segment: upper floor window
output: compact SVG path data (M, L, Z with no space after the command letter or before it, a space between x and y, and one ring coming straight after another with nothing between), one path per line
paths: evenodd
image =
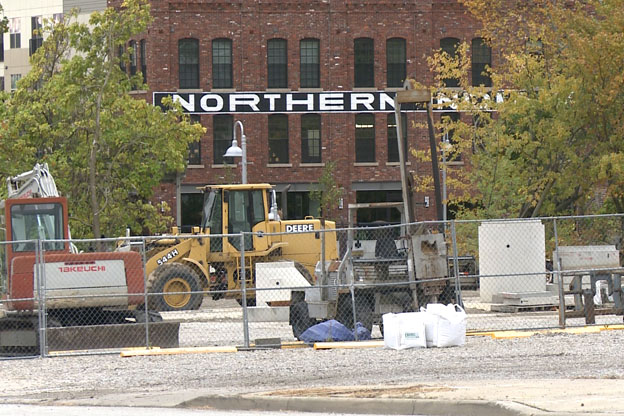
M284 114L273 114L268 116L268 130L269 136L268 141L269 159L269 163L274 164L280 164L289 163L288 128L288 116Z
M132 40L131 40L129 44L130 46L130 75L136 75L137 71L137 45L136 41Z
M29 42L29 53L31 57L34 54L38 48L42 46L43 39L42 30L42 16L32 16L31 19L31 38Z
M227 164L232 162L231 158L224 158L224 155L231 144L233 137L233 115L220 114L212 116L213 122L213 162L216 164ZM239 137L239 146L241 145Z
M4 60L4 38L3 34L0 34L0 62L3 62Z
M22 78L21 74L11 74L11 91L15 91L17 89L17 85L18 81Z
M118 54L120 70L125 73L126 73L126 62L124 56L124 48L121 44L118 48Z
M486 73L486 67L491 67L491 49L485 42L483 38L476 38L472 40L472 86L478 86L482 85L486 87L492 87L491 77Z
M320 88L320 43L318 39L303 39L300 43L300 66L301 88Z
M402 87L406 76L406 41L402 38L392 38L387 40L386 47L387 80L387 87Z
M388 153L387 162L400 162L399 153L397 137L397 132L395 118L395 113L389 113L387 116L387 127ZM401 118L401 127L403 135L403 144L404 158L407 162L408 147L407 149L407 117L403 116Z
M302 163L321 163L321 116L318 114L305 114L301 116L301 158Z
M375 125L374 114L369 113L355 114L355 150L356 162L375 162Z
M284 39L269 39L267 46L267 54L268 88L287 88L287 41Z
M358 38L354 40L354 87L370 87L374 86L374 42L372 38Z
M143 78L143 83L147 83L147 66L146 45L146 40L142 39L140 42L141 64L141 71Z
M201 154L201 138L197 141L189 143L188 150L189 150L188 159L188 165L201 165L202 161ZM201 124L201 115L191 114L190 117L190 122L193 124Z
M442 51L446 53L449 57L453 59L457 57L457 51L460 41L459 39L450 37L440 39L440 47ZM446 78L442 80L446 87L459 87L459 78Z
M191 38L187 38L185 39L180 39L178 43L179 67L179 88L184 89L188 89L199 88L199 40Z
M232 88L233 84L232 79L232 41L229 39L222 38L220 39L216 39L212 41L212 68L213 88Z
M0 92L4 91L5 88L4 83L4 77L0 77Z
M20 18L11 18L9 22L10 46L11 49L16 49L21 48L21 22Z

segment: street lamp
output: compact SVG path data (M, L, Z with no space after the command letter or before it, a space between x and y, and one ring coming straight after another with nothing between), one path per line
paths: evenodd
M246 139L242 122L239 120L235 122L233 133L233 138L231 147L228 148L226 152L223 156L226 157L242 157L242 184L247 184L247 169L246 146ZM236 128L237 124L240 128L241 132L241 147L239 147L236 138Z

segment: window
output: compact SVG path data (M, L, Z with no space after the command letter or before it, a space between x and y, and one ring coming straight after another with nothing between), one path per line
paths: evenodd
M146 44L146 40L144 39L140 41L141 63L141 72L143 76L143 83L147 83L147 65Z
M387 80L387 87L402 87L406 76L406 41L402 38L392 38L387 40L386 47Z
M354 87L370 87L374 86L374 43L372 38L359 38L354 40Z
M268 88L287 88L287 41L284 39L272 39L268 41L267 53L268 75Z
M300 43L300 82L302 88L320 88L320 48L318 39L303 39Z
M454 129L452 126L444 132L443 140L447 142L453 146L452 150L442 155L447 161L451 161L456 162L461 161L461 153L456 145L458 145L457 141L454 137ZM459 112L446 112L441 114L441 117L444 121L444 118L448 118L447 122L457 123L460 119L460 115Z
M282 164L289 163L288 134L288 116L283 114L268 115L268 127L269 137L268 141L269 155L269 163L274 164Z
M186 233L190 233L193 226L200 226L202 218L203 198L203 193L181 193L181 232Z
M357 163L368 162L375 162L375 136L374 115L369 113L364 114L355 114L355 145L356 161Z
M224 158L224 155L231 144L233 137L233 115L213 115L213 162L216 164L228 164L232 163L232 158ZM242 145L239 138L238 146Z
M459 45L459 39L455 38L447 37L449 38L444 38L440 40L440 46L441 50L447 54L452 58L457 58L457 49ZM455 78L446 78L442 80L446 87L459 87L459 79Z
M126 73L126 62L124 56L124 48L121 44L118 48L118 54L120 70L125 73Z
M299 219L303 219L307 216L318 216L320 213L320 202L317 200L310 199L310 192L287 192L286 215L289 220Z
M11 206L11 218L12 240L29 240L42 238L52 240L59 240L64 238L64 223L63 206L59 203L42 203L40 204L18 204ZM31 251L35 251L34 242L27 243L15 243L13 246L13 251L18 252ZM46 243L46 248L50 250L62 250L65 244L62 242L55 242L53 243Z
M29 53L31 57L34 54L38 48L42 46L43 39L42 34L42 16L35 16L31 18L31 38L29 42Z
M178 48L179 62L179 84L181 89L188 89L199 88L199 41L196 39L188 38L179 40Z
M21 23L20 18L11 18L9 23L10 43L10 49L16 49L21 48Z
M472 86L478 86L482 85L486 87L492 87L491 79L487 73L485 72L487 67L491 66L491 49L482 38L476 38L472 40Z
M0 34L0 62L3 62L4 60L4 35L2 34Z
M394 112L387 115L387 128L388 150L388 155L387 162L399 162L399 155L396 125ZM407 117L402 115L401 120L402 124L401 126L403 134L403 141L404 157L407 162L408 147L407 149Z
M17 83L21 78L21 74L11 74L11 91L15 91L17 88Z
M201 139L194 142L189 143L189 147L188 148L189 152L188 157L188 165L202 165L201 150ZM191 114L190 119L191 124L201 124L201 115Z
M301 116L301 153L302 163L321 163L321 116L318 114L305 114Z
M213 88L232 88L233 85L232 80L232 43L230 39L216 39L212 41L212 66Z
M130 74L131 76L136 75L137 71L137 46L136 41L133 40L129 42L130 48Z
M365 225L370 224L376 221L382 221L397 224L401 222L401 215L399 210L395 208L364 208L358 210L357 217L357 225ZM356 203L387 202L402 202L402 194L400 190L374 190L372 191L356 191ZM399 238L398 234L396 237Z
M0 77L0 93L2 90L3 92L5 88L4 81L4 77Z

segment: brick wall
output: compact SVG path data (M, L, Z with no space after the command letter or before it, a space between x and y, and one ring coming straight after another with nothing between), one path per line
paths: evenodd
M321 91L353 91L353 40L359 37L373 37L375 48L375 87L367 90L382 90L386 88L386 39L399 36L407 40L407 74L427 86L433 82L425 60L445 37L454 37L467 42L476 36L476 24L456 1L434 0L367 0L355 1L333 0L302 1L296 0L250 0L228 1L202 0L153 0L151 4L154 21L147 34L147 74L150 90L145 97L151 101L151 91L176 91L178 84L178 62L177 47L179 39L190 37L200 39L200 90L211 91L211 41L216 38L230 38L233 43L233 91L265 91L267 83L266 42L272 38L282 38L288 41L288 90L299 91L299 41L307 37L320 39ZM338 163L337 181L346 191L344 205L355 202L354 182L400 182L398 166L387 163L386 113L375 113L376 146L376 166L355 166L354 114L322 114L323 161L334 160ZM300 114L289 114L289 167L268 166L268 131L266 114L234 115L234 119L243 121L248 145L248 181L279 184L316 182L323 167L300 165ZM201 143L203 168L188 169L182 184L195 185L223 182L227 176L225 168L213 166L212 141L212 115L201 115L201 122L208 130ZM425 114L411 113L408 124L408 146L428 150L427 131L413 129L411 121L426 122ZM430 193L431 209L419 209L419 219L433 219L435 215L434 196ZM410 169L420 174L430 174L430 164L421 164L410 158ZM343 209L330 215L340 221L346 220L347 210ZM160 190L158 198L172 198L171 193ZM240 174L237 168L234 176L238 180ZM175 200L167 201L175 209ZM425 195L418 195L417 199L422 201Z

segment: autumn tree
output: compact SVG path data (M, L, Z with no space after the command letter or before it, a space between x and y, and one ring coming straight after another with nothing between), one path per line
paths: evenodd
M142 83L141 73L129 78L119 64L127 61L130 53L127 46L130 39L145 31L151 20L148 0L126 0L118 10L111 8L92 14L88 24L77 23L75 14L65 17L64 22L46 21L43 30L44 42L31 59L32 69L18 84L17 90L5 100L1 115L6 128L0 131L0 173L5 176L31 169L36 161L47 162L57 182L57 187L69 200L73 236L119 236L129 225L136 233L161 231L165 224L164 207L154 206L149 202L154 188L168 172L183 172L189 142L198 140L204 131L203 127L188 122L179 107L174 106L167 112L131 95L132 89L148 89Z
M573 2L561 0L461 0L471 14L481 22L481 34L496 51L501 51L501 60L490 71L493 82L492 90L469 86L467 74L470 63L470 52L467 45L460 46L456 57L450 57L441 51L432 56L430 62L437 76L438 88L450 100L444 103L471 115L471 122L460 121L454 124L457 147L474 152L469 161L474 166L466 180L478 191L472 202L480 207L479 216L500 217L509 216L528 217L577 213L624 212L624 181L621 174L624 167L624 88L621 65L624 60L624 0L612 0ZM459 79L463 92L444 91L443 80L452 77ZM498 95L502 100L494 100L496 91L503 92Z

